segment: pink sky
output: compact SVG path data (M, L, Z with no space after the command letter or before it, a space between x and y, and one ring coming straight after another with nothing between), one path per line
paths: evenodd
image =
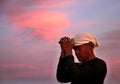
M28 0L24 1L18 0L1 0L0 3L0 54L1 52L0 59L0 80L4 79L5 80L11 79L12 80L18 80L16 79L25 80L39 80L43 81L43 79L45 80L49 80L51 84L55 84L52 82L58 83L55 78L57 63L59 59L60 50L58 42L61 37L64 36L68 36L71 38L75 35L82 32L88 32L94 34L99 41L100 42L100 46L97 50L97 57L99 57L103 59L107 62L108 68L108 73L105 82L107 84L114 83L112 84L117 84L120 82L119 77L120 79L119 72L120 74L119 68L120 70L119 64L120 66L120 50L119 52L120 46L120 19L119 15L120 13L118 8L120 7L120 1L108 0L107 1L101 0L83 0L85 1L77 0L56 0L58 1L52 0L53 1L45 0ZM4 82L1 83L4 84Z

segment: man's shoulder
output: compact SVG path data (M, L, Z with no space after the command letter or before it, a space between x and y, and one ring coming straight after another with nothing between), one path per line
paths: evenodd
M95 58L94 61L96 62L105 63L106 65L106 63L103 59L99 58Z
M92 65L96 66L97 67L102 67L106 68L106 63L103 59L97 58L96 57L92 63Z

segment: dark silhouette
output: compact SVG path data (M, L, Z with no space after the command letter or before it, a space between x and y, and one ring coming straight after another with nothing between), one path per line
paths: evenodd
M61 49L61 54L57 68L57 80L62 83L72 82L70 83L72 84L103 84L104 82L105 77L107 72L106 64L104 60L101 59L96 57L95 54L94 48L97 47L98 47L98 42L93 35L85 33L81 33L83 34L79 34L74 37L75 38L70 39L69 37L65 37L61 38L59 42ZM76 63L74 62L74 58L72 53L72 49L74 49L75 53L75 54L80 62L81 63Z

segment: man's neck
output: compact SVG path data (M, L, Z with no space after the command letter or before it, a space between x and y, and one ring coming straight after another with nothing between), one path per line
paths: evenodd
M87 59L83 60L82 63L84 63L91 60L95 59L95 57L92 53L92 55L89 55Z

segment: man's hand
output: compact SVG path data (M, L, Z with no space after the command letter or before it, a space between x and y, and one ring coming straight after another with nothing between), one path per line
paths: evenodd
M73 40L72 40L68 37L64 37L60 39L59 43L61 47L61 53L62 51L61 56L63 57L67 56L72 55L73 42Z

